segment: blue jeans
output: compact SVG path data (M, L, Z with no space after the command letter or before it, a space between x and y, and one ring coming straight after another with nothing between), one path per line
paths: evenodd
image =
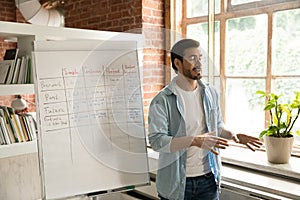
M218 187L215 181L214 176L211 172L209 173L201 176L193 177L188 177L186 178L186 182L185 195L184 200L218 200L219 198ZM168 200L164 198L160 196L159 196L161 200Z

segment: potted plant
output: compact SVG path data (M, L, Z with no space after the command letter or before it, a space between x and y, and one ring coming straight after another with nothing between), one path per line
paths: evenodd
M270 120L268 128L264 130L260 133L259 138L263 138L265 143L266 148L267 156L269 162L279 164L288 163L290 157L294 139L292 130L294 125L298 118L300 113L300 92L295 92L295 98L290 102L284 103L280 101L282 96L283 95L277 95L273 93L267 93L263 91L257 91L256 93L267 99L266 100L264 110L269 111L270 116ZM295 133L300 135L300 129Z

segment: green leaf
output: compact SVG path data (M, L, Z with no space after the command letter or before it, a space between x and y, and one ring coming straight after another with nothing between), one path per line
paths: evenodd
M275 107L275 104L274 103L269 101L268 103L267 101L266 108L265 106L264 110L270 110Z
M296 100L295 100L290 104L291 108L299 108L300 106L300 101Z
M300 101L300 92L298 91L293 92L295 93L296 98L294 98L298 101Z
M264 138L263 137L267 132L267 130L265 130L261 132L259 136L260 139Z
M266 97L266 100L264 109L265 111L269 111L270 116L271 114L271 119L270 126L266 129L260 133L259 138L262 138L263 136L286 137L292 136L293 134L291 131L300 114L300 91L295 91L295 97L292 101L288 101L292 103L283 103L282 105L280 101L279 103L279 98L281 98L282 94L278 95L274 93L270 93L268 94L263 91L259 90L255 93L263 96L260 97ZM297 133L296 134L300 136L300 130L295 132Z
M277 136L273 133L275 132L269 131L268 131L264 134L267 136Z
M274 124L279 125L277 116L275 115L273 115L273 119L272 119Z
M266 92L262 91L263 90L259 90L255 92L257 93L255 94L262 95L261 97L263 97L267 96Z
M287 114L289 116L291 116L291 113L289 109L287 104L282 104L284 105L281 104L280 106L281 110Z

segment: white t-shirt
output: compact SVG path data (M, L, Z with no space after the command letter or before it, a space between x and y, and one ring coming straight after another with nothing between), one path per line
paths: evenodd
M206 129L204 112L202 98L200 94L200 86L198 85L196 89L192 91L186 91L182 89L176 84L176 89L178 93L179 99L182 103L183 107L183 117L185 121L186 127L186 131L187 135L199 135L205 133ZM209 151L208 150L193 146L188 148L187 152L186 171L186 177L193 177L202 175L207 173L211 171L209 164L208 155Z

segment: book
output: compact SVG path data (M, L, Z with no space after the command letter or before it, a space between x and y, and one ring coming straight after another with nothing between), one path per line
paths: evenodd
M2 129L0 126L0 145L6 144L6 143L3 132L2 133Z
M33 82L31 75L32 73L31 63L31 59L32 58L28 57L27 64L26 72L26 76L25 83L29 83L28 84Z
M5 54L7 55L4 56L4 60L13 60L13 63L12 63L7 76L5 83L7 84L11 84L13 80L14 73L16 64L17 64L17 58L19 50L18 48L14 49L7 49Z
M21 126L22 129L24 134L25 140L26 141L30 141L29 133L29 129L28 131L24 121L24 117L22 115L18 115Z
M20 70L22 58L17 58L17 61L16 61L13 73L12 81L11 82L12 84L16 84L18 80Z
M4 135L5 143L6 144L10 144L12 143L7 129L6 126L4 119L3 112L1 112L2 110L0 109L0 127L2 131L3 137Z
M27 65L27 56L22 56L21 58L21 62L19 71L17 83L20 84L26 83L25 82L26 71Z
M20 132L20 128L16 120L15 112L14 108L10 107L6 107L8 111L10 119L11 119L13 129L12 127L13 131L14 129L14 134L17 139L17 142L22 142L23 140L22 133Z
M14 60L3 60L5 61L0 61L0 84L4 84L5 83L9 73L9 71L14 62Z
M36 122L32 115L30 114L22 114L23 120L24 118L24 123L28 131L28 134L31 141L36 139L37 137L36 138L37 127Z
M25 142L26 140L25 133L23 131L20 120L18 115L14 113L15 114L12 114L13 119L15 123L17 132L20 137L20 141L19 139L20 142Z
M15 69L17 63L17 59L15 60L14 60L10 68L7 76L5 84L6 83L7 84L11 84L13 80Z
M15 135L16 133L13 126L13 123L9 114L8 110L6 106L0 106L0 112L3 113L4 118L3 116L3 118L5 123L5 126L7 130L9 137L9 138L12 144L13 143L18 142L18 139L16 135Z

